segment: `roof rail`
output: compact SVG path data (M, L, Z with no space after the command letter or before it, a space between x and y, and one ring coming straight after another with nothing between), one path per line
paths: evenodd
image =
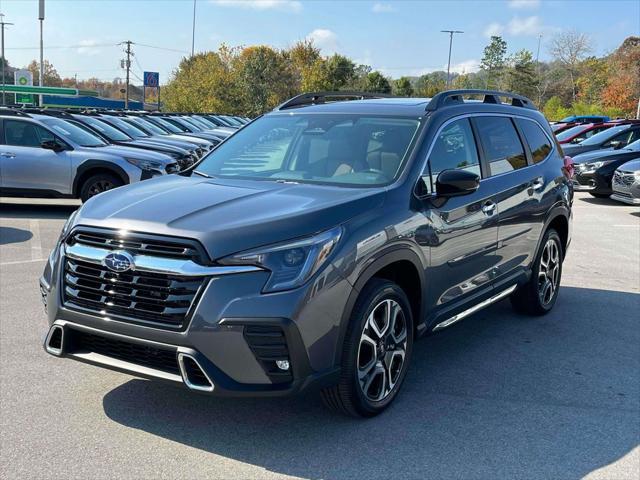
M309 105L314 105L328 103L328 99L357 100L383 98L389 98L393 96L384 94L371 92L341 91L329 91L325 92L311 92L301 94L292 98L275 108L276 111L297 107Z
M30 117L30 115L20 109L14 108L1 107L0 110L0 115L5 116L15 116Z
M505 92L491 90L469 89L462 89L458 90L450 90L439 93L434 96L426 107L426 111L434 111L440 108L451 105L461 104L465 103L463 95L484 95L483 103L492 104L503 104L499 97L504 97L512 99L510 105L523 108L536 109L531 100L526 97L516 94Z

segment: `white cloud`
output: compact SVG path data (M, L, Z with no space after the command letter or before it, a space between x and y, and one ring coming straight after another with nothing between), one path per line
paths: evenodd
M485 36L489 37L502 34L507 33L513 36L535 36L545 31L555 30L551 27L543 26L539 17L534 15L535 16L523 17L514 16L506 25L495 22L488 25L484 32Z
M504 29L504 26L499 23L495 22L494 22L490 24L489 24L485 30L484 33L486 37L499 36L503 33Z
M478 71L480 67L480 61L475 59L471 59L455 64L451 64L451 72L461 74L465 74ZM444 65L443 70L446 71L447 65Z
M542 25L538 16L524 17L526 18L515 17L509 22L508 29L509 33L516 36L521 35L527 36L527 35L531 36L539 34L543 29Z
M375 2L372 7L372 11L375 13L388 13L395 12L396 10L394 6L389 3L383 2Z
M306 38L309 40L313 41L316 46L320 48L326 53L335 53L338 49L338 37L336 33L328 29L319 28L312 31Z
M98 44L95 40L88 39L78 41L79 48L76 49L77 53L83 55L92 56L96 55L100 53L99 49L94 47Z
M540 7L540 0L509 0L508 3L509 8L516 9L532 9Z
M287 11L296 13L302 11L302 5L301 1L295 0L211 0L211 3L219 6L228 7L232 7L255 10L276 10Z

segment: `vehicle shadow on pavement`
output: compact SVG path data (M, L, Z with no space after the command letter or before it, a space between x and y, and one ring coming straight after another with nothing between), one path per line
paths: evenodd
M104 395L103 404L106 415L117 423L202 450L261 467L269 471L308 478L553 478L576 479L618 460L637 446L640 385L640 329L634 311L640 311L640 294L564 287L554 311L542 319L515 315L506 300L438 334L419 341L415 346L412 364L403 389L394 406L375 419L357 420L328 413L314 393L291 399L217 399L142 380L131 380Z
M14 243L21 243L29 240L33 237L33 233L28 230L10 227L0 226L0 245L4 245Z
M599 198L588 196L589 197L575 197L580 201L591 204L607 206L622 207L628 207L629 205L624 203L613 200L609 198Z
M17 218L40 219L67 219L75 210L79 208L79 205L58 205L16 204L2 204L0 207L0 218Z

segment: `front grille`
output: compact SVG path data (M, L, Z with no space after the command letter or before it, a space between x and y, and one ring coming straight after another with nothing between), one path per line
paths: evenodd
M292 381L292 376L291 369L284 371L278 368L276 364L276 360L286 360L290 362L288 346L284 333L281 327L276 325L249 325L244 328L244 338L258 361L259 361L265 372L274 383L282 383Z
M172 350L158 348L97 335L79 330L68 330L69 334L68 345L69 343L70 353L76 353L89 352L96 353L127 362L165 372L177 375L180 375L176 352Z
M143 254L153 256L173 257L194 259L200 257L200 253L196 247L189 243L183 243L171 240L158 240L154 238L137 237L129 235L121 236L116 232L107 232L79 231L72 235L66 242L72 244L78 243L100 248L113 249L123 249L132 254Z
M65 307L122 321L147 325L172 330L182 330L186 327L191 309L206 278L131 270L121 273L115 272L100 264L66 257L64 264L62 297ZM196 245L129 235L125 238L118 238L116 234L92 231L78 231L72 235L68 243L73 244L81 244L110 250L123 249L133 254L161 257L182 258L200 258Z
M613 182L614 184L621 185L628 187L634 184L635 178L633 173L626 173L617 171L614 173Z

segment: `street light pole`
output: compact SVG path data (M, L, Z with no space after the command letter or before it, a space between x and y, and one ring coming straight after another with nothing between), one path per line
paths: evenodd
M195 37L196 14L196 0L193 0L193 11L192 32L192 39L191 56L193 57L194 53Z
M464 33L463 31L451 30L441 30L442 33L448 33L450 37L449 50L448 58L447 75L447 82L446 84L448 88L450 85L450 69L451 61L452 45L453 35L456 34L460 34Z
M6 105L5 92L5 82L6 84L5 75L5 66L6 62L5 55L4 51L5 47L4 37L5 25L13 25L12 23L4 22L4 14L0 13L0 27L1 33L0 38L1 46L0 44L2 63L2 105Z

